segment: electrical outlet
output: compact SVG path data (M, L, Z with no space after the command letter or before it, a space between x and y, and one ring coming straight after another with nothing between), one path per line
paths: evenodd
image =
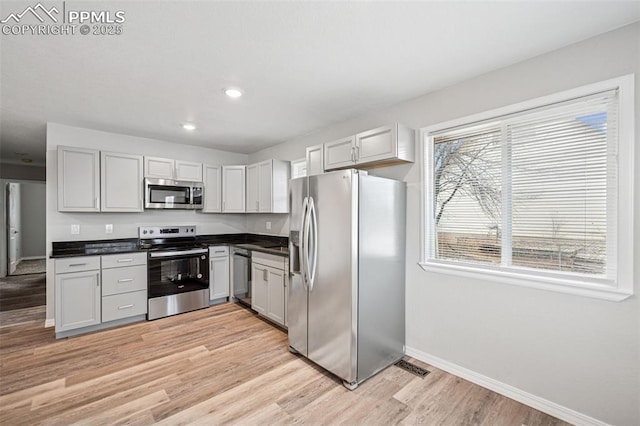
M113 224L106 224L105 227L105 232L109 234L113 233Z
M80 234L80 225L78 224L72 224L71 227L71 234L74 235Z
M266 228L267 230L271 230L271 223L272 222L268 221L266 223Z

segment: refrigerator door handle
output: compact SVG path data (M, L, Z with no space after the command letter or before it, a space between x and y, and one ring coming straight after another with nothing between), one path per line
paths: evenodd
M311 198L309 210L309 219L312 220L312 226L310 227L312 230L311 237L313 240L313 253L311 267L308 266L309 271L310 287L310 291L312 291L314 286L315 276L317 263L318 253L318 238L317 219L315 205L313 198Z
M310 196L309 199L306 211L304 229L302 241L303 241L304 247L302 251L303 261L303 276L306 283L307 288L311 291L310 260L310 255L309 251L310 247L310 238L311 224L310 220L311 208L313 204L313 200Z
M304 255L307 250L307 246L305 238L305 228L307 225L307 219L309 203L309 198L305 197L303 201L302 210L302 218L300 227L299 262L301 266L300 270L302 276L302 280L305 287L308 287L307 280L307 267L305 262L308 257Z

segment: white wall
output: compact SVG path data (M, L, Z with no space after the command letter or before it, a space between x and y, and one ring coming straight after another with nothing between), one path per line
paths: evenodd
M46 186L44 182L36 183L20 183L21 193L21 211L22 258L45 257L46 251Z
M420 268L420 164L373 169L371 173L405 180L408 186L407 219L407 346L416 351L448 362L592 418L615 425L639 425L640 420L640 286L636 267L635 296L618 303L427 272ZM418 128L635 72L636 101L635 182L640 182L640 147L638 143L640 132L640 22L423 96L388 109L372 113L250 155L249 163L268 158L290 160L302 157L306 147L395 121ZM635 188L634 230L634 265L640 265L640 183ZM266 232L263 215L251 215L247 226L253 232ZM288 223L278 223L285 236Z
M244 233L248 229L245 214L206 214L191 210L146 210L141 213L63 213L57 211L57 146L62 145L117 152L169 158L213 164L247 164L247 155L191 146L179 145L164 141L98 131L52 123L47 123L47 198L47 208L46 239L47 255L51 255L52 241L78 241L98 239L125 238L137 238L138 227L146 225L197 225L198 234ZM47 320L54 319L53 288L53 263L50 259L47 269ZM79 224L82 232L78 235L71 235L70 230L71 224ZM105 224L113 224L113 233L105 234Z

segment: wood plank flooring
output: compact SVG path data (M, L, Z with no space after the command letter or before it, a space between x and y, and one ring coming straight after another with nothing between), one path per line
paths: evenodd
M45 273L9 276L0 278L0 311L6 311L41 306L46 304L46 282Z
M212 308L150 322L143 322L114 329L56 341L52 330L43 328L44 307L0 314L0 424L88 425L121 424L141 425L226 424L259 425L290 424L388 425L392 424L463 425L562 425L566 423L430 366L416 362L432 372L423 379L392 365L351 392L345 389L339 380L288 350L286 333L261 320L249 311L232 304L224 304Z

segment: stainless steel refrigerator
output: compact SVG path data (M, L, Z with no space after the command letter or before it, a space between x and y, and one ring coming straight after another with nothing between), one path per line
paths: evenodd
M301 354L342 379L346 388L355 389L360 383L404 356L405 328L405 230L406 187L404 182L371 176L362 171L350 169L292 180L290 187L290 282L288 298L288 332L290 349Z

